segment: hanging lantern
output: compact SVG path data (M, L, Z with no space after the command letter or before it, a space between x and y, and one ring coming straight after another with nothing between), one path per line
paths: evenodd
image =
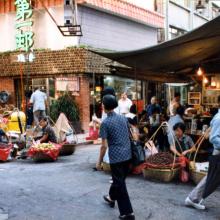
M201 68L199 66L199 69L197 71L197 75L199 76L203 75L203 72Z
M205 77L204 77L203 82L205 84L206 84L210 81Z

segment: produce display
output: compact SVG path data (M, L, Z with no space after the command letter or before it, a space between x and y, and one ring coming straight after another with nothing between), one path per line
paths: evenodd
M54 161L58 158L61 147L61 145L52 143L42 143L40 144L35 144L30 147L28 151L28 155L36 161L38 160L39 162L43 157L45 160L45 156L52 159Z
M173 164L175 168L176 167L179 166L179 163L176 163L174 164L174 156L171 153L167 152L160 152L158 153L153 155L149 157L146 161L146 165L147 167L156 168L161 168L159 169L168 168L172 168L173 166Z
M173 163L174 158L172 154L167 152L161 152L156 154L155 154L149 157L147 160L148 163L158 165L169 165Z
M51 143L42 143L40 144L34 145L33 147L35 150L42 151L50 150L56 147Z

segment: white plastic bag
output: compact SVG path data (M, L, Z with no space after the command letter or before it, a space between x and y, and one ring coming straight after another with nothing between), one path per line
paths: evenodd
M109 156L108 151L108 149L107 149L103 159L103 163L104 162L108 164L110 164Z
M71 130L70 128L67 134L66 132L66 142L70 144L74 142L74 137L72 128Z

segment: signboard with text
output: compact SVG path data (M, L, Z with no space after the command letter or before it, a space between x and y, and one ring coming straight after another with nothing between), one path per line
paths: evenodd
M16 31L16 48L17 50L21 50L27 52L31 49L34 43L34 38L33 40L34 34L32 30L33 23L32 19L33 11L29 0L15 0L16 12L16 27L15 25Z
M56 78L56 90L59 91L64 91L79 92L80 90L80 84L79 77L65 77L63 78Z

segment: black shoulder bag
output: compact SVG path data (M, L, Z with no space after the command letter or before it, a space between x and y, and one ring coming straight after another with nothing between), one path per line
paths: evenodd
M129 135L130 139L131 146L132 158L132 164L133 166L137 166L145 162L145 152L143 148L140 143L140 142L133 140L133 138L130 125L128 124Z

